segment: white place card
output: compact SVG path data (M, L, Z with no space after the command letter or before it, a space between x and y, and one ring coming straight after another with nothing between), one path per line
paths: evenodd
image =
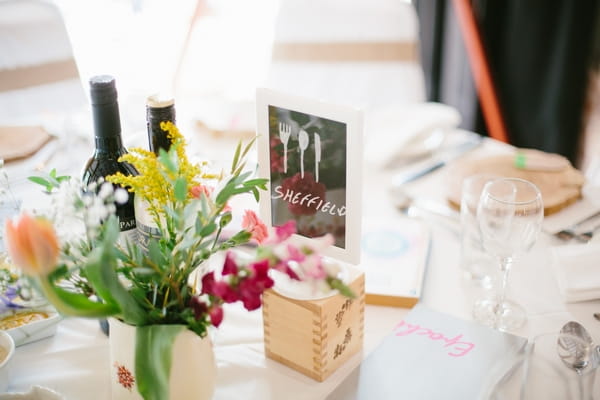
M419 302L404 319L398 322L393 330L373 352L328 396L327 400L414 399L426 400L451 399L488 399L492 388L496 383L515 363L524 350L527 340L521 337L497 331L470 321L462 320L446 314L435 311Z

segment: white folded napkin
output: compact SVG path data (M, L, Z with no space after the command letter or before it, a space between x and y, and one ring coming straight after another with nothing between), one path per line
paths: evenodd
M556 213L549 216L545 216L543 223L543 230L548 233L552 234L564 229L568 229L578 222L583 220L600 211L600 203L596 199L600 198L600 186L583 186L582 191L583 197L574 203ZM595 218L578 227L577 231L584 231L595 226L600 220L600 218Z
M555 259L554 263L557 281L561 294L566 302L569 303L589 300L600 299L600 243L590 243L586 244L577 244L558 246L554 247L553 251Z

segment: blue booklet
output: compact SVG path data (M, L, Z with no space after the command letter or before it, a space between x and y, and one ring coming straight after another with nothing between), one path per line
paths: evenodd
M415 399L423 400L454 399L488 399L492 389L497 382L522 356L527 342L525 338L497 331L472 321L468 321L435 311L422 304L418 303L381 343L327 398L328 400Z

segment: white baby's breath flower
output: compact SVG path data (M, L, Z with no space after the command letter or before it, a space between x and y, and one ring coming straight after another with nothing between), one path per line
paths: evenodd
M97 196L101 199L103 200L107 199L113 195L114 191L112 184L107 182L104 182L100 187L100 189Z
M91 228L96 228L100 226L102 222L108 217L109 213L107 206L102 199L96 196L90 195L91 202L86 208L86 212L85 219L86 227Z
M129 195L127 191L125 189L121 188L117 188L114 192L114 198L117 204L124 204L128 201Z
M92 195L87 195L82 197L84 207L88 208L91 207L94 202L94 199Z

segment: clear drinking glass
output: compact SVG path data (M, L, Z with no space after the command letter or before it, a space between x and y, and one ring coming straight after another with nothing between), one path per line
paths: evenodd
M461 235L460 264L466 279L484 288L489 289L493 287L497 269L496 268L495 260L485 251L481 243L479 225L477 217L477 209L483 188L487 182L500 177L487 173L479 173L467 177L463 181L461 192L460 217L461 223Z
M536 241L542 225L544 210L542 198L540 191L534 184L525 180L516 178L500 178L489 182L484 186L478 206L477 213L483 248L491 255L497 259L502 275L500 288L497 296L476 300L474 308L474 315L475 319L498 330L507 331L518 329L526 322L526 313L522 307L506 298L506 290L508 282L509 273L515 257L529 250Z

